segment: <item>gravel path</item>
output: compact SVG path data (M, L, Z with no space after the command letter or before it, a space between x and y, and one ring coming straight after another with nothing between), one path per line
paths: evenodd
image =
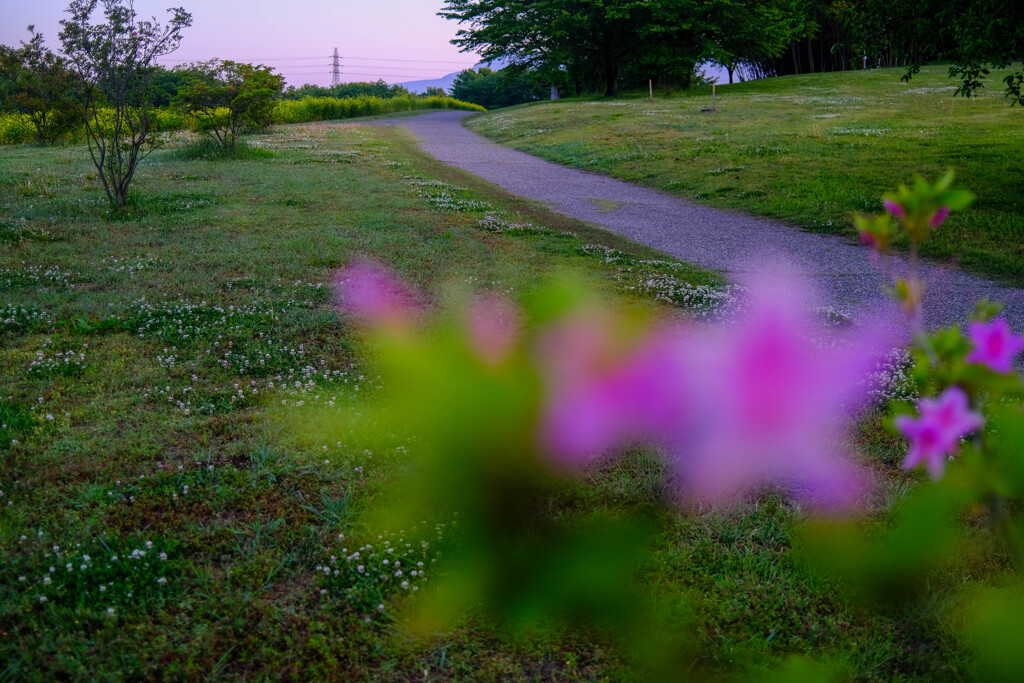
M694 264L724 272L731 280L742 281L747 274L795 267L809 278L826 304L855 317L892 305L880 289L885 281L873 260L871 251L838 236L808 233L776 221L725 212L596 174L561 166L497 144L463 127L462 120L469 112L442 112L376 123L406 126L419 140L423 150L448 164L461 168L516 194L543 202L558 212L596 224ZM925 299L926 323L931 327L965 321L977 300L984 297L1006 303L1006 315L1014 329L1024 328L1024 290L1007 288L955 269L929 265L924 267L928 283Z

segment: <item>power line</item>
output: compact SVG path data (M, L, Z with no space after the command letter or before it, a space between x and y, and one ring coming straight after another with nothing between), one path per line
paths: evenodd
M383 58L360 57L346 57L346 60L387 62L434 64L463 65L467 63L466 61L431 60L415 59ZM325 57L262 57L251 61L262 62L301 61L322 63ZM166 60L166 63L187 63L194 60L186 58ZM326 56L326 59L332 59L332 56Z
M392 78L405 77L415 80L434 80L450 74L439 74L434 78L430 78L426 75L408 74L399 72L395 73L371 72L357 72L346 70L343 75L354 75ZM307 72L288 72L284 75L295 76L327 76L329 72L323 71L309 71Z

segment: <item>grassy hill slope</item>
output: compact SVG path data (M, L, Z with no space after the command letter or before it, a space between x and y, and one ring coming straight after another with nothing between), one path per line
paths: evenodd
M978 98L953 98L954 83L946 77L946 67L928 67L908 84L900 82L900 69L795 76L717 87L716 112L710 114L711 88L649 99L645 96L615 100L567 100L529 105L476 116L468 124L472 129L518 149L558 162L604 173L717 206L785 220L811 230L852 233L852 213L880 211L879 195L918 174L933 179L950 167L957 171L958 184L975 192L980 198L970 210L949 220L938 237L927 245L926 256L957 261L964 267L1024 285L1024 169L1022 165L1024 112L1010 108L999 90L1001 75L993 74Z

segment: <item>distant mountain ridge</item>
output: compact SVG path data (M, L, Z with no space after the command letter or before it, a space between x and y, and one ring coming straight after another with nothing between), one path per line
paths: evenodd
M446 92L450 92L455 80L460 72L453 72L436 79L418 80L403 82L396 84L403 86L411 92L420 94L425 93L428 88L433 87L440 87ZM508 64L503 60L497 60L490 62L482 62L475 65L471 68L476 69L484 67L496 70L503 68Z
M437 79L420 80L403 82L396 84L403 86L411 92L419 94L425 93L428 88L435 87L439 87L449 93L459 72L454 72Z

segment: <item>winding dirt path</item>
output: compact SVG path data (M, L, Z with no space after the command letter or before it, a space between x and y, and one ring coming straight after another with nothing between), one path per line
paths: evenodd
M808 233L780 222L726 212L593 173L558 165L499 145L463 127L462 120L469 112L447 111L376 123L380 125L402 125L416 136L422 149L445 163L470 172L516 194L546 203L551 209L600 226L694 264L723 272L732 280L741 282L751 274L798 270L815 289L820 301L856 318L893 306L881 289L885 281L870 250L850 243L845 237ZM923 268L929 283L924 302L926 323L931 328L965 321L980 298L1006 302L1006 316L1015 329L1024 328L1024 293L958 270L927 263Z

